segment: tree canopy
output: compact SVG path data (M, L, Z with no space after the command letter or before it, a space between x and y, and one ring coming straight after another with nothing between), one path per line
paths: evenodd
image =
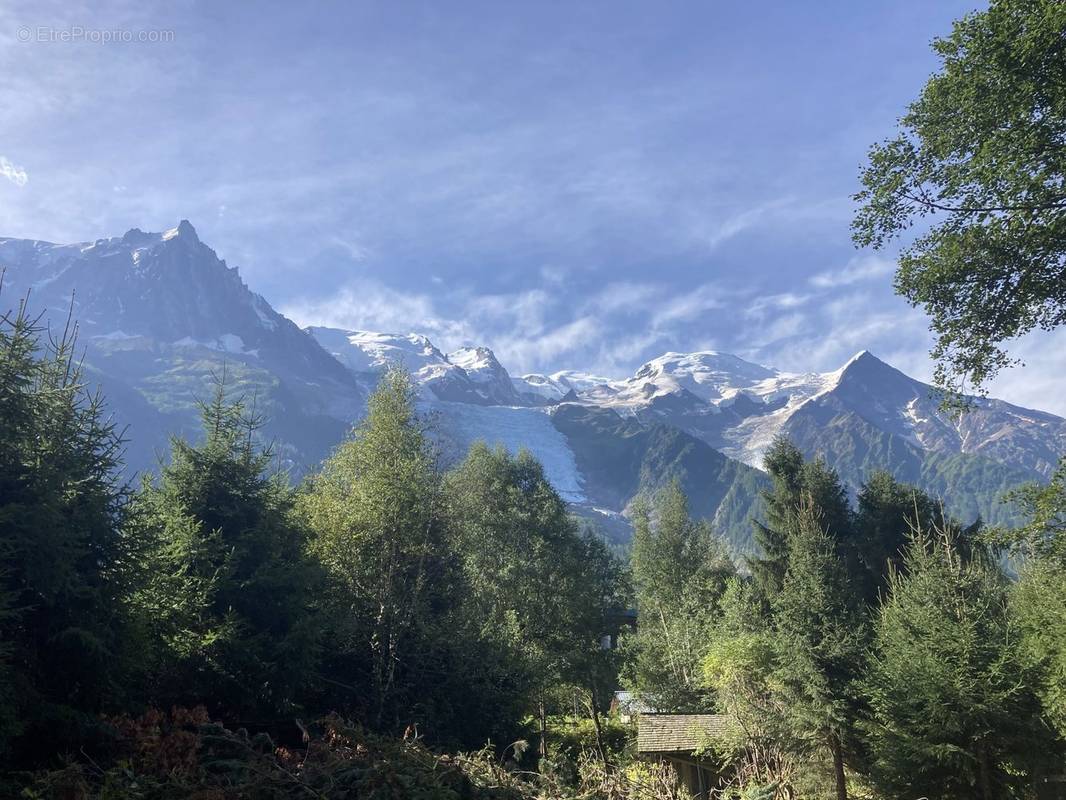
M917 224L919 235L900 253L895 289L929 314L935 337L936 383L949 391L979 389L1002 368L1014 362L1001 345L1032 330L1049 330L1066 322L1066 36L1066 5L1058 0L993 0L988 9L958 19L951 33L932 42L942 64L901 118L897 135L873 147L861 176L863 188L854 198L861 204L852 226L857 245L880 247Z

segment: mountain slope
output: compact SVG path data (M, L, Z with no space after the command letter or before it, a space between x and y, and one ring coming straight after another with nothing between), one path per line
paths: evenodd
M678 481L689 498L692 514L713 520L717 531L727 539L736 553L750 551L751 518L761 507L759 491L769 486L766 474L723 455L699 439L666 424L646 425L633 418L624 418L613 410L563 404L551 413L552 423L565 435L581 474L585 476L584 490L590 505L620 512L642 491L652 491L674 480Z
M0 238L0 262L6 269L3 297L9 308L27 296L32 310L54 327L71 313L77 321L90 377L98 379L130 441L126 459L132 470L152 467L157 453L166 452L168 432L190 434L198 430L197 401L211 391L212 376L224 374L232 389L245 393L269 421L265 434L275 439L280 456L297 468L316 462L339 440L351 419L357 417L365 392L346 370L308 335L244 285L237 272L200 241L190 223L186 221L164 233L147 233L134 229L119 237L72 245Z
M581 402L618 411L650 424L658 422L673 426L750 465L760 465L762 454L776 435L788 435L808 457L822 457L854 491L875 471L881 468L942 498L951 512L969 521L979 516L987 521L1008 524L1016 521L1013 509L999 502L1005 491L1027 481L1046 479L1060 455L1066 451L1066 420L999 401L973 398L973 409L958 419L943 410L932 387L909 377L864 350L835 372L807 374L782 373L718 353L668 354L645 364L633 377L579 394Z

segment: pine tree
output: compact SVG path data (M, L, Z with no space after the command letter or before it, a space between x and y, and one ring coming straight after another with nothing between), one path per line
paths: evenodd
M43 753L82 745L97 713L120 701L135 645L127 602L133 584L129 569L134 543L124 534L126 489L119 477L122 440L105 413L101 397L87 392L81 366L73 358L77 328L69 326L54 339L26 314L24 303L17 312L0 317L0 647L4 661L0 677L7 699L0 717L0 749L18 735L14 745L26 765Z
M805 501L797 514L797 528L789 543L788 562L781 590L773 601L773 617L777 658L776 681L780 687L780 703L796 741L804 741L812 751L825 747L832 756L837 798L846 800L845 758L856 738L855 725L860 710L855 683L860 675L865 641L865 622L861 602L834 540L827 534L814 503Z
M151 671L149 697L159 704L207 705L211 712L231 720L269 720L294 708L317 657L317 625L313 611L319 588L317 570L305 554L307 535L293 514L294 492L281 474L269 470L272 455L257 445L255 433L261 422L241 398L229 400L223 375L212 400L200 406L205 439L198 446L174 437L170 464L164 466L157 484L146 481L136 500L137 522L151 540L147 584L138 597L140 609L159 646Z
M915 529L930 530L934 527L941 527L946 523L941 510L926 493L916 488L896 481L887 471L876 471L863 485L858 494L858 508L855 524L858 550L866 573L862 588L865 599L872 604L877 602L877 594L887 588L890 573L904 568L903 556Z
M834 542L838 552L848 563L849 572L858 569L857 553L854 546L852 514L845 489L834 471L820 458L807 462L797 447L783 435L774 440L765 457L764 464L773 481L772 489L763 493L767 522L754 521L754 539L760 555L748 558L748 565L756 584L768 602L781 590L788 561L789 541L798 528L800 507L803 502L810 502L816 511L823 529Z
M873 652L864 684L873 715L868 734L873 756L873 776L887 795L989 800L1020 795L1039 771L1043 759L1055 752L1048 730L1040 718L1040 704L1034 695L1035 677L1018 647L1018 636L1007 611L1008 586L1004 577L991 558L967 558L956 546L960 532L951 529L917 532L906 552L903 572L892 575L889 595L877 619Z

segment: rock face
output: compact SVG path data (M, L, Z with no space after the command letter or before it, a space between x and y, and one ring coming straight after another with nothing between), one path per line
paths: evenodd
M1066 448L1066 420L992 399L975 399L972 411L958 419L942 412L931 388L863 351L832 373L788 373L720 352L667 353L644 364L629 378L612 379L569 370L512 377L488 347L474 345L445 353L424 336L315 327L302 330L254 292L184 222L161 234L131 230L121 237L68 245L0 238L0 266L6 270L2 297L11 308L23 297L55 327L72 315L78 322L90 381L101 384L120 424L129 426L127 459L132 469L153 468L169 434L197 435L196 400L210 393L212 377L221 375L270 421L266 434L294 473L313 468L364 413L366 398L388 363L400 364L411 372L446 459L458 458L474 440L531 450L575 510L614 534L625 535L623 512L637 493L674 478L682 481L698 514L710 518L739 552L750 547L750 516L759 512L762 456L777 434L789 435L808 456L823 456L853 490L877 468L943 496L959 516L1009 522L1010 510L996 501L1004 490L1027 480L1046 479Z
M366 392L347 370L290 320L275 311L265 299L249 290L238 274L199 239L191 224L185 221L163 233L146 233L134 228L123 236L72 245L0 238L0 264L7 268L3 296L8 308L27 296L32 310L54 327L71 315L77 322L90 379L101 384L122 426L129 426L127 461L134 470L152 467L167 445L168 432L187 433L197 429L197 400L210 393L212 375L223 375L236 392L245 392L270 421L265 433L276 439L281 457L293 465L320 458L341 438L349 421L358 415Z

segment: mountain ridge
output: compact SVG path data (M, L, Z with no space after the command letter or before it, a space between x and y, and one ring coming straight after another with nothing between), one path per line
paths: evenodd
M1066 445L1066 419L996 400L976 398L973 410L958 420L944 413L930 386L910 377L864 350L830 373L790 373L717 351L669 352L644 362L629 377L609 378L573 370L512 376L489 347L476 343L446 352L425 336L298 326L257 294L184 221L160 234L132 229L122 236L69 245L0 238L0 266L6 267L5 296L29 296L34 307L55 318L73 311L81 327L88 369L131 421L132 469L150 468L169 433L196 434L195 401L208 391L211 377L222 372L272 420L269 430L284 461L297 473L312 469L364 413L366 399L386 365L400 362L413 374L423 409L436 420L443 453L453 460L476 438L531 449L570 502L592 518L621 514L637 494L676 477L693 493L694 508L720 525L738 550L750 547L747 517L758 511L762 455L776 435L789 435L809 457L823 457L853 491L879 467L937 493L967 492L957 513L997 520L1010 518L995 496L1022 481L1046 479ZM600 457L605 451L617 454L617 463Z

